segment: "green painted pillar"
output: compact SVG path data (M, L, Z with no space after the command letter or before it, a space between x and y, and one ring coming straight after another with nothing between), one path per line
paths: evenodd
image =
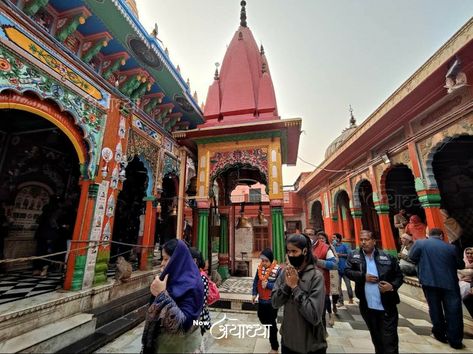
M107 282L107 276L108 264L110 257L110 249L106 249L98 251L95 268L94 278L93 282L93 286L103 284Z
M228 215L224 214L220 214L220 231L219 250L218 259L219 261L218 272L221 276L223 281L224 280L230 277L229 270L229 253L228 255L229 250L228 229Z
M107 46L108 44L107 40L106 38L98 40L98 41L90 48L84 53L82 55L82 60L85 62L89 63L93 57L99 53L102 48Z
M285 253L284 232L284 228L283 213L282 206L271 206L272 226L272 235L273 253L276 260L280 263L284 263L285 259Z
M198 250L202 253L204 260L208 260L208 228L209 208L198 208L198 229L197 246Z

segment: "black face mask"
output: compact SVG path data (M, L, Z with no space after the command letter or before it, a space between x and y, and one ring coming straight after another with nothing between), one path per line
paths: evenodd
M303 263L306 255L302 254L301 255L293 257L289 256L288 257L290 264L296 268L299 268Z

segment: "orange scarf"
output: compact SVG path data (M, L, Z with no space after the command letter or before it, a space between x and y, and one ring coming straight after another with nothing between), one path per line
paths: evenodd
M273 261L270 267L266 269L266 271L264 275L262 274L263 268L262 264L261 262L258 266L258 274L259 280L264 281L268 281L268 279L276 265L277 265L276 261Z

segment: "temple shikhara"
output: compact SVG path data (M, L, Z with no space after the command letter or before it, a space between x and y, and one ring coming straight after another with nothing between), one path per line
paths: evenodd
M240 21L235 13L235 30L220 64L208 75L209 88L204 104L198 105L197 96L157 36L157 29L145 29L140 20L135 0L3 0L0 4L0 352L62 350L129 312L137 325L145 315L142 307L149 301L149 285L159 270L162 244L173 238L183 239L201 251L214 277L237 282L255 275L261 251L270 246L278 263L286 262L285 238L289 234L307 229L324 230L327 234L340 233L351 248L358 247L361 229L372 230L380 247L395 256L400 249L399 230L394 221L401 208L410 216L417 215L426 228L441 227L452 238L456 235L451 226L453 218L463 231L456 241L462 248L473 245L473 92L470 84L473 73L473 19L468 22L368 117L356 117L356 103L347 112L347 127L326 150L324 160L313 170L302 173L296 181L283 181L282 165L296 165L303 118L286 116L278 110L277 91L271 76L270 56L253 36L263 39L271 33L253 33L246 1L240 1ZM240 310L252 307L249 299L236 300L229 295L215 306ZM21 339L40 326L46 328L37 343ZM51 337L55 330L65 335L60 341ZM412 288L419 290L419 283L411 279Z

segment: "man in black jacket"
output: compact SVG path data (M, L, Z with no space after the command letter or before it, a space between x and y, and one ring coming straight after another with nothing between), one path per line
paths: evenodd
M392 256L375 247L376 241L370 231L362 230L360 236L361 247L351 253L348 257L344 273L351 280L355 281L355 294L360 301L359 306L361 315L368 327L376 353L399 353L399 340L397 332L398 322L398 316L397 305L400 301L397 289L403 284L403 276L396 259Z

